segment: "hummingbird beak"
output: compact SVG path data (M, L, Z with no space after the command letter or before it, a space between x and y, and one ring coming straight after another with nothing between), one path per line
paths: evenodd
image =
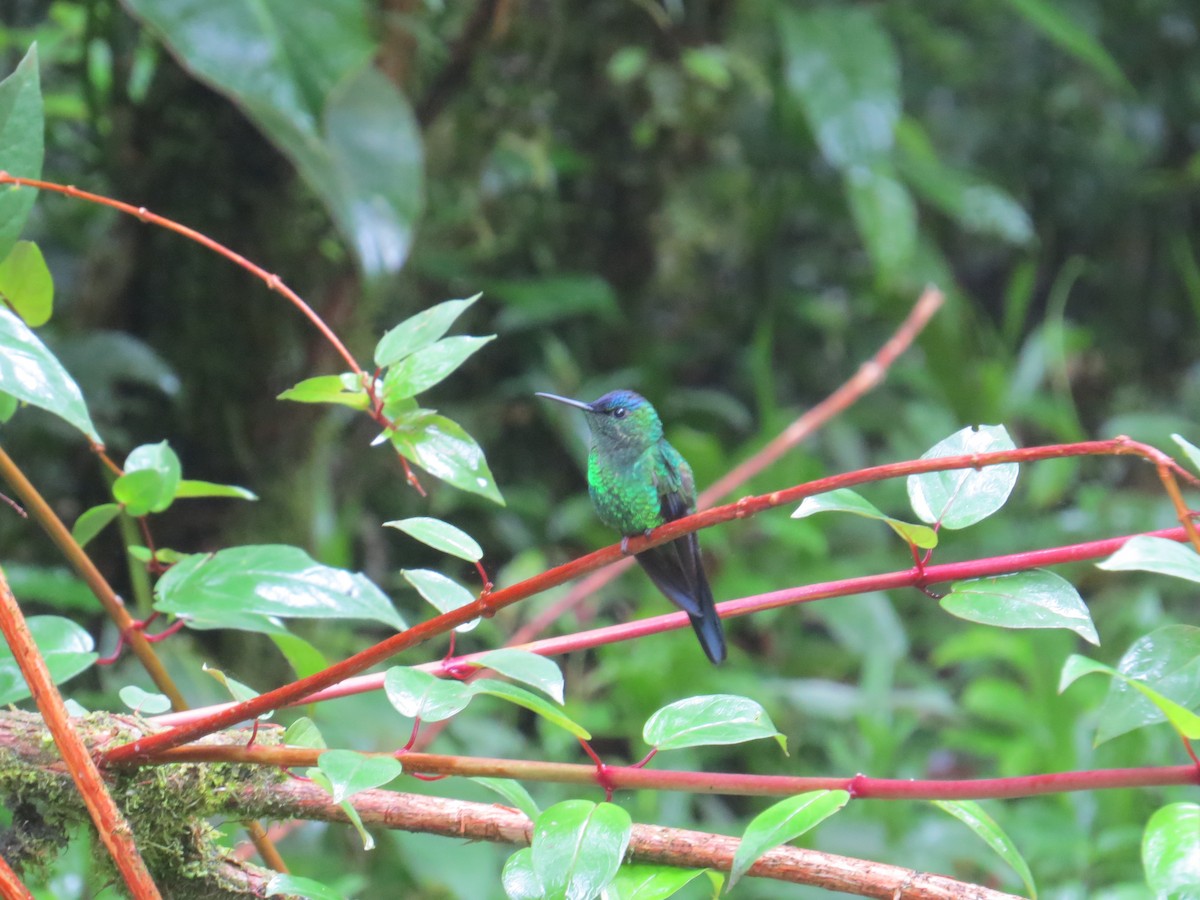
M592 405L575 399L571 399L548 393L540 392L536 392L535 396L556 401L568 405L581 409L588 412L594 412Z

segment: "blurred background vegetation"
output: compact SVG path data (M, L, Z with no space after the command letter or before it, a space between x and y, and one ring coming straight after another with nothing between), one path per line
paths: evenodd
M1021 446L1128 433L1168 449L1172 430L1198 442L1200 310L1200 12L1187 0L736 2L297 0L255 6L281 30L297 91L314 110L373 59L403 113L394 136L395 167L366 173L388 196L393 256L371 259L370 238L335 212L338 184L316 178L272 123L273 110L235 83L257 60L241 0L211 0L209 32L188 33L187 4L170 0L10 0L0 34L5 74L36 40L47 111L46 176L151 208L225 242L298 289L365 362L383 330L437 301L484 292L461 330L500 337L425 400L465 424L487 452L505 508L425 478L428 500L406 487L391 452L367 448L372 428L348 413L276 403L275 395L309 375L341 370L322 340L289 306L236 268L175 236L78 201L43 195L25 235L39 242L55 270L59 306L46 338L81 385L115 459L142 442L170 439L189 477L246 484L263 498L257 505L196 501L153 523L158 544L191 551L249 543L296 542L325 562L366 570L413 620L426 614L398 570L428 564L469 580L472 574L379 527L383 521L427 512L474 534L498 583L508 583L614 539L594 518L583 489L584 423L530 397L538 389L589 399L620 385L651 397L703 487L743 459L855 371L894 329L927 281L944 287L951 301L882 387L750 485L747 494L884 461L909 459L967 423L1003 423ZM658 706L694 693L738 692L762 701L790 741L789 759L768 745L675 753L662 765L767 773L960 777L1183 761L1176 738L1159 726L1092 748L1101 681L1056 694L1059 667L1080 642L1067 632L1005 632L954 620L917 593L822 602L730 622L731 663L713 671L684 631L565 659L569 701L612 762L641 757L640 724ZM1173 525L1149 467L1107 460L1045 464L1025 471L1009 506L986 524L944 541L937 562L1004 553ZM1147 815L1179 792L1146 790L987 804L1026 854L1046 897L1144 897L1138 846ZM907 566L907 550L873 522L791 518L781 510L702 535L717 599ZM281 846L297 870L363 896L496 897L505 849L395 833L364 855L346 830L307 825ZM920 803L856 803L809 838L810 845L1016 889L1013 876L955 821ZM69 521L104 495L102 470L75 435L33 410L5 426L4 444ZM1195 600L1155 578L1112 577L1084 565L1065 571L1090 603L1110 663L1140 634L1186 617ZM260 635L214 632L177 636L163 651L194 704L223 699L196 671L208 659L258 689L280 684L291 671ZM471 710L434 745L441 751L578 760L573 741L522 715ZM19 595L91 620L105 648L114 637L76 590L38 577L59 562L43 538L11 515L0 526ZM635 793L618 798L636 820L735 832L761 801ZM373 696L329 703L315 713L331 745L378 749L403 744L407 728ZM556 625L560 631L665 611L661 597L632 573ZM295 626L332 660L380 638L378 630ZM498 645L552 596L503 612L459 644L471 650ZM132 662L95 673L75 694L88 706L108 705L117 686L143 679ZM125 556L114 532L91 547L107 575L127 586ZM868 489L876 504L904 516L902 484ZM780 886L741 883L737 897L783 896ZM476 787L442 782L430 789L484 799ZM544 803L570 794L535 787ZM224 57L215 77L201 60Z

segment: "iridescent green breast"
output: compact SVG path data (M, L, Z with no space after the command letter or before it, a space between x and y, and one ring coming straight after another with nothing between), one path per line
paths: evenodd
M653 467L655 453L650 451L625 464L593 450L588 459L588 476L589 494L601 520L624 535L636 535L664 523Z

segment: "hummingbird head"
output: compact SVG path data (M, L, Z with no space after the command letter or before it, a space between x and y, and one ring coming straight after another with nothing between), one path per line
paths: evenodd
M663 428L656 410L644 397L630 390L617 390L604 395L592 403L588 403L539 392L537 396L558 401L584 410L594 442L608 449L641 451L649 447L663 437Z

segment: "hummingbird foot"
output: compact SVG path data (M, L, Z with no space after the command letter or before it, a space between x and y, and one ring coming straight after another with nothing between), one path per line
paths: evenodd
M620 547L622 555L626 556L631 555L628 546L629 536L623 536L620 543Z

